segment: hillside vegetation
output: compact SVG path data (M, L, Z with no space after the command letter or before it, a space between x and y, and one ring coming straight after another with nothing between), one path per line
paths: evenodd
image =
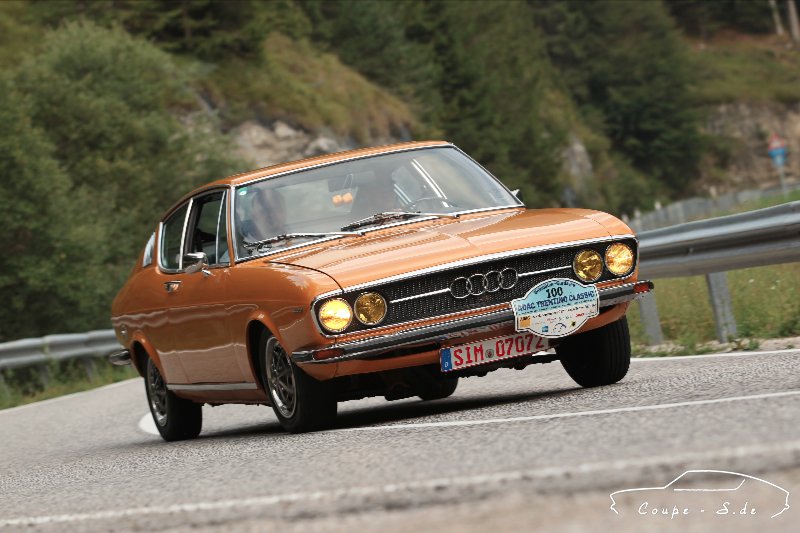
M0 1L0 210L4 227L0 265L0 340L107 327L110 302L159 216L180 194L205 181L249 168L252 163L238 159L227 132L248 120L268 125L278 120L311 132L327 132L358 146L412 138L443 138L457 143L512 188L521 188L530 207L570 204L604 209L620 213L692 193L702 175L723 175L728 140L702 133L704 114L711 105L739 101L766 101L792 105L800 100L797 50L770 36L772 19L767 2L673 0L664 2L446 1L292 0L222 2L209 0Z

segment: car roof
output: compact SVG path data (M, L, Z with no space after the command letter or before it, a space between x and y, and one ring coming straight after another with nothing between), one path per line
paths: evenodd
M317 156L270 166L230 176L213 182L208 186L229 185L240 185L255 180L275 175L311 167L333 163L363 157L411 149L447 145L451 144L445 141L415 141L375 147L362 148Z
M282 163L229 176L206 184L184 195L165 212L162 219L167 217L178 207L190 198L206 190L221 187L237 186L284 173L296 171L323 165L386 153L432 147L445 146L453 146L450 142L438 140L414 141L374 147L362 148L322 155L294 161Z

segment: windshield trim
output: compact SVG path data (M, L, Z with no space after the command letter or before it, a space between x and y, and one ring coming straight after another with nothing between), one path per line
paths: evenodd
M309 241L284 248L275 249L256 255L245 257L237 257L237 263L245 262L247 261L281 253L303 247L308 246L346 237L350 237L350 235L335 235L331 236ZM436 216L426 216L424 217L418 217L383 225L366 227L360 232L364 234L371 232L409 224L434 220L449 220ZM509 209L524 209L524 206L518 205L509 205L505 206L499 206L454 212L453 215L464 215L491 211ZM452 219L448 222L456 221L459 219Z
M475 164L511 196L517 200L517 205L495 206L487 208L481 208L452 213L458 215L484 211L512 208L525 208L525 206L507 186L478 162L454 144L448 143L444 144L418 147L414 146L377 153L355 156L330 162L321 163L257 178L235 185L231 185L229 226L231 230L232 246L236 263L246 261L274 253L281 252L341 237L337 236L315 240L263 254L244 257L240 257L238 253L239 249L238 237L235 228L235 204L237 196L236 191L241 188L251 186L256 183L306 171L358 160L405 152L447 148L454 149L466 157ZM409 223L426 221L437 217L418 217L413 219L391 224L371 227L368 231L372 231Z

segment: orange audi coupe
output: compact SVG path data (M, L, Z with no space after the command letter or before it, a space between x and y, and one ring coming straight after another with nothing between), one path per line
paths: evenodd
M558 360L579 385L589 387L615 383L625 376L630 362L630 340L625 314L629 302L652 289L650 281L637 281L637 239L628 226L610 214L582 209L527 209L514 193L458 148L446 142L415 142L327 155L252 171L208 184L186 195L165 213L112 306L113 328L125 349L109 356L115 364L133 364L145 380L148 403L160 435L168 441L197 437L202 427L202 404L270 404L283 427L292 433L320 429L334 422L338 402L366 397L441 399L454 393L459 377L480 376L500 368L516 368Z

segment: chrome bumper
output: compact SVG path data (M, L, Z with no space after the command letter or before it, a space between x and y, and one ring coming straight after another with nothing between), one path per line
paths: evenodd
M509 308L494 312L406 330L402 332L332 345L324 348L329 349L334 348L342 350L342 355L321 360L314 360L314 350L295 351L292 355L292 360L297 363L327 364L357 359L367 359L374 358L389 350L429 343L442 342L449 339L454 333L463 333L467 330L478 330L473 333L479 333L481 328L496 328L513 324L514 318L513 311ZM599 305L601 309L640 298L653 289L653 283L649 281L641 281L599 290Z
M120 366L130 365L131 363L130 350L121 350L112 353L108 355L108 358L111 363L115 365Z

